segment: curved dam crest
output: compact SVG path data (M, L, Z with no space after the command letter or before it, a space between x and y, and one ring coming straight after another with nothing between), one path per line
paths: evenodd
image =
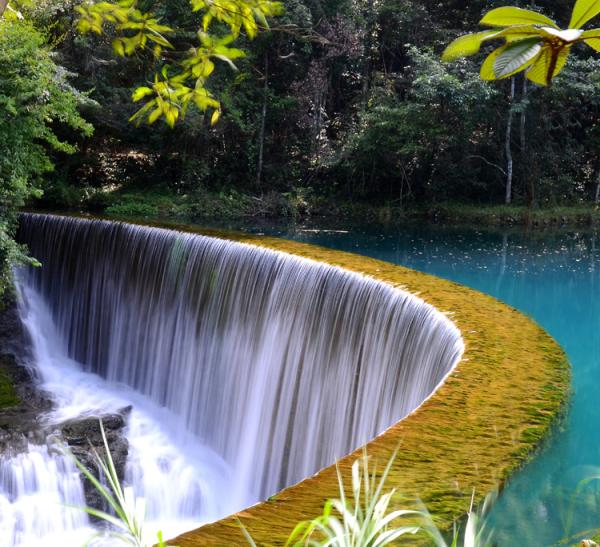
M364 276L310 260L250 245L167 230L112 222L30 214L21 217L20 239L44 266L21 273L21 282L41 294L68 349L68 356L109 381L126 384L177 415L183 432L190 432L220 455L232 468L235 490L226 494L236 499L238 508L267 497L315 473L375 437L418 407L446 378L460 358L464 348L459 330L442 314L409 293Z

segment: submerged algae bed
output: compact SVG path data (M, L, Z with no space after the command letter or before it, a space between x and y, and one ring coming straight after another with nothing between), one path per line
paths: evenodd
M443 386L415 412L366 445L369 455L380 463L379 468L400 448L388 480L397 490L395 504L405 506L418 497L435 516L441 528L449 529L454 521L467 512L473 490L479 500L527 460L563 409L569 390L569 367L565 354L555 341L529 318L494 299L460 285L388 263L351 254L273 238L202 229L202 234L257 245L319 261L367 275L411 292L450 316L462 333L466 348L462 360ZM298 521L320 515L324 501L339 495L336 471L333 465L314 476L239 514L182 535L172 542L183 547L197 545L245 545L238 521L245 526L258 545L282 545ZM338 464L345 481L349 484L351 464L362 453L360 449L340 460ZM184 231L196 231L184 226L162 225Z

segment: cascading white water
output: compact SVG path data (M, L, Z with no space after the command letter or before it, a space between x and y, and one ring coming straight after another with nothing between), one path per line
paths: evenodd
M105 412L114 400L117 407L134 404L127 435L132 446L127 478L151 503L153 518L189 522L206 509L206 518L220 516L273 493L308 476L369 440L418 407L440 384L459 359L463 349L460 333L446 317L410 294L356 274L307 260L251 246L191 234L109 222L26 214L21 219L20 239L45 266L21 273L20 282L26 301L44 303L64 347L45 359L52 364L43 377L59 402L56 414ZM186 471L204 479L180 500L171 481L180 476L187 485ZM165 445L173 450L153 459L153 465L142 462ZM62 390L65 383L71 385L67 394ZM176 470L165 474L165 466Z
M176 417L125 385L111 384L97 375L83 371L81 365L69 358L62 337L56 329L47 306L34 289L21 282L20 306L21 316L32 341L32 351L44 390L51 394L56 407L41 420L47 430L52 432L52 426L85 416L100 416L117 412L126 406L133 405L126 433L129 444L129 456L126 468L126 481L134 486L136 496L145 498L147 506L146 534L149 544L154 543L158 529L170 537L234 511L234 506L225 498L217 499L218 493L231 489L231 471L222 459L178 428ZM58 434L51 434L46 445L30 444L27 452L0 456L0 538L14 538L6 545L32 546L83 546L94 532L85 513L79 509L86 505L81 480L73 460L64 454L64 443L60 442ZM94 545L114 545L113 540L100 539Z
M43 541L45 545L82 545L92 534L85 512L67 506L85 506L83 489L76 466L70 458L57 452L52 453L52 449L46 446L31 444L25 452L12 456L0 458L0 536L2 545L14 545L36 547Z

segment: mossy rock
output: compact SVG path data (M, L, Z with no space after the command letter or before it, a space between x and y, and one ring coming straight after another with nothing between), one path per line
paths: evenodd
M6 371L6 364L7 356L0 356L0 411L20 405L21 401L16 391L13 380Z

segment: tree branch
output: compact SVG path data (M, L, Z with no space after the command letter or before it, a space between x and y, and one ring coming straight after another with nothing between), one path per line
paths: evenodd
M507 174L506 170L504 169L500 166L492 162L491 162L484 157L479 155L470 155L469 158L478 159L482 160L482 161L490 166L495 168L499 170L502 174L506 176Z

